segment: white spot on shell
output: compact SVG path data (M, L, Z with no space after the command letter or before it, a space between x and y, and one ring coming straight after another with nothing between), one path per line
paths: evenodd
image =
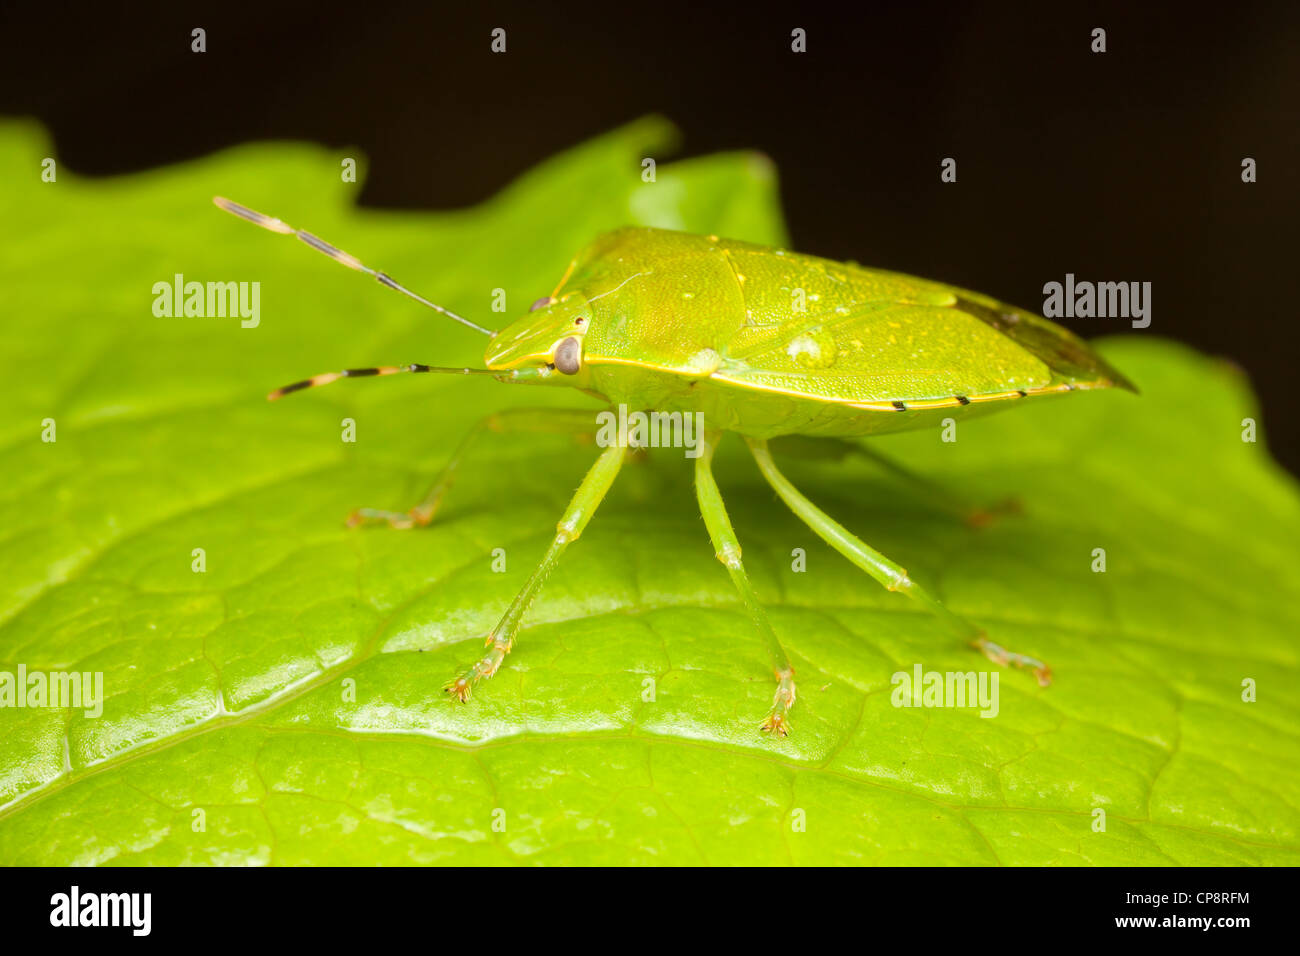
M690 372L705 376L711 375L720 367L722 360L720 355L715 349L707 348L696 353L689 358L685 366Z
M794 337L787 348L787 352L796 364L806 368L824 369L836 364L838 350L833 338L824 328L819 327Z

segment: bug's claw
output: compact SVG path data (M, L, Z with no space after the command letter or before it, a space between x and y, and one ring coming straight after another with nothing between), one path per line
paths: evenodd
M1045 662L1029 656L1013 652L987 639L982 633L971 645L980 650L989 660L1001 666L1013 666L1030 670L1041 687L1048 687L1051 682L1051 669Z
M786 718L784 712L774 712L765 719L760 728L764 732L772 733L775 736L784 737L788 736L791 728L789 722Z
M472 682L463 676L449 682L444 686L444 690L458 699L461 703L466 703L472 695Z

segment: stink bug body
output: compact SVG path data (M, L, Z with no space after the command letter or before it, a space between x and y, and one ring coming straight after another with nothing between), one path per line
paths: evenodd
M296 235L315 249L490 337L481 370L413 365L348 370L316 376L271 392L270 398L346 377L429 372L488 375L505 382L575 387L615 405L638 410L701 413L707 430L694 468L698 501L713 544L770 651L778 689L762 729L785 736L795 698L794 670L744 570L740 548L712 474L712 456L723 431L740 433L776 494L824 540L889 590L902 591L921 603L997 663L1028 667L1045 686L1050 678L1045 663L994 644L977 628L948 611L898 565L870 547L814 505L780 473L769 451L768 440L793 434L835 440L917 428L1074 390L1133 386L1076 336L1042 318L984 296L930 281L721 238L629 227L601 236L575 258L553 293L537 301L528 315L495 333L432 303L317 237L219 197L216 205L273 231ZM488 652L446 689L464 702L478 682L493 675L509 652L526 610L566 546L579 536L620 470L627 448L617 442L603 451L570 501L543 561L487 638ZM430 523L469 444L484 429L591 429L591 412L504 412L481 422L460 445L425 499L407 512L358 509L348 523L385 523L403 529Z

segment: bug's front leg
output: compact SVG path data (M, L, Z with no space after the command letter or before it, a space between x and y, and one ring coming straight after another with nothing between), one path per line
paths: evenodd
M712 458L721 434L715 432L706 434L695 467L695 484L698 501L717 557L727 569L750 615L768 647L778 685L771 711L761 725L761 730L785 737L791 731L787 715L795 703L796 691L794 669L757 596L743 566L740 547L712 472Z
M929 609L957 635L967 640L994 662L1004 666L1008 664L1031 669L1041 687L1050 684L1050 669L1042 660L1010 651L989 641L982 630L952 612L909 577L904 568L867 545L820 509L795 488L776 466L764 440L746 438L751 450L765 478L790 509L816 533L851 562L869 574L888 590L903 592Z
M545 433L578 434L596 431L596 412L587 410L544 408L521 408L491 413L475 423L456 447L446 465L442 468L430 489L419 503L405 512L373 508L358 508L349 515L346 524L350 527L385 523L400 530L426 526L433 520L463 461L470 449L485 432L501 434L520 433Z
M474 687L480 680L493 676L511 649L524 615L567 546L578 538L614 481L625 458L626 447L618 444L607 447L585 476L558 524L556 533L542 561L516 596L502 618L486 638L487 653L463 674L446 685L445 689L463 702L468 700Z

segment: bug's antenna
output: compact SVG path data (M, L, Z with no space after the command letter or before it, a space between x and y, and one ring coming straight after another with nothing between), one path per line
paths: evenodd
M306 231L295 229L282 221L265 215L220 196L214 196L213 201L216 206L230 213L271 231L286 235L294 235L311 247L349 268L370 275L382 284L409 297L417 302L489 337L494 337L496 333L426 299L398 283L385 273L369 268L356 258Z
M438 367L419 364L411 364L402 366L391 366L351 369L319 374L307 379L290 384L274 390L267 397L269 401L274 401L288 394L309 388L325 385L344 378L359 377L382 376L404 373L488 374L493 375L503 374L487 369L444 367Z

